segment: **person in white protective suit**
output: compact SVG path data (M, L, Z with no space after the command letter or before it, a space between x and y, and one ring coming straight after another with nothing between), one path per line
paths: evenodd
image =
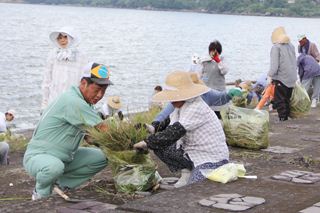
M79 42L79 38L74 33L72 28L68 27L64 27L59 30L52 32L49 37L55 47L50 51L47 61L46 67L42 84L42 98L41 109L42 111L55 99L63 92L70 88L72 86L78 86L80 79L82 75L82 69L88 62L87 57L77 49Z

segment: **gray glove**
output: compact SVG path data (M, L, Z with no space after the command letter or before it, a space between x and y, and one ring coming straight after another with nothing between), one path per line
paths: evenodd
M139 150L147 150L148 149L147 144L145 141L141 141L133 145L133 148Z

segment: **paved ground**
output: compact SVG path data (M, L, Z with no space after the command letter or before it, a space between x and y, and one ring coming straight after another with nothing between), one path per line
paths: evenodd
M310 115L304 118L296 120L292 120L282 123L275 123L275 115L270 116L271 123L270 134L270 147L294 148L292 149L277 150L286 152L289 150L293 152L287 154L275 153L264 151L251 151L243 149L231 148L231 160L244 163L247 170L247 175L258 175L258 180L240 179L234 182L226 184L216 183L208 180L203 182L171 191L167 191L147 198L126 203L118 208L122 210L138 212L204 212L229 212L215 208L201 206L198 202L202 199L208 198L211 196L221 194L232 194L236 193L242 195L265 198L266 202L245 212L254 212L287 213L298 212L312 206L320 201L319 182L311 184L301 184L271 179L271 176L276 175L288 170L293 170L310 171L316 173L320 173L320 139L319 128L320 130L319 110L312 110ZM313 207L307 212L320 212L320 208Z
M271 121L269 139L270 137L270 151L254 151L238 148L230 148L232 161L243 163L247 170L247 175L258 175L258 180L240 179L234 182L225 184L218 183L207 180L203 182L181 188L168 191L164 190L159 190L151 196L125 196L115 192L110 175L110 170L106 170L96 176L88 185L69 194L70 196L85 199L90 199L95 201L81 206L66 202L56 196L39 202L29 201L34 180L26 175L21 164L22 153L11 153L12 164L8 167L1 167L0 178L0 212L128 212L224 212L231 212L212 207L200 206L199 201L203 199L210 200L211 196L226 194L237 194L244 196L263 198L265 203L253 207L245 212L289 213L296 212L312 213L319 212L320 192L319 188L320 182L309 184L296 183L272 179L271 177L289 170L307 171L316 173L320 173L320 136L319 132L320 124L320 108L312 111L309 116L296 120L292 120L282 123L274 123L275 115L270 116ZM158 161L160 174L164 177L169 176L177 176L177 174L171 174L163 164ZM1 200L8 197L17 198L10 201ZM9 183L13 183L13 187L9 187Z

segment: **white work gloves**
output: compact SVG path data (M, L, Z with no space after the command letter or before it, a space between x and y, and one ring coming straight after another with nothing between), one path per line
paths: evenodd
M150 134L154 134L155 133L155 129L152 125L146 124L145 124L147 129Z
M133 145L133 148L139 150L147 150L147 143L145 141L141 141Z

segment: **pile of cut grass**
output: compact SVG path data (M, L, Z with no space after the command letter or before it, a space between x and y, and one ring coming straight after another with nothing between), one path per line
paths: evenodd
M89 134L92 138L95 143L103 150L120 151L132 150L134 144L139 142L143 140L148 136L148 132L146 128L142 125L146 123L151 123L156 115L159 111L159 109L154 108L146 112L138 113L129 117L123 121L118 120L114 118L108 119L105 121L108 126L108 131L102 132L95 128L88 129Z

